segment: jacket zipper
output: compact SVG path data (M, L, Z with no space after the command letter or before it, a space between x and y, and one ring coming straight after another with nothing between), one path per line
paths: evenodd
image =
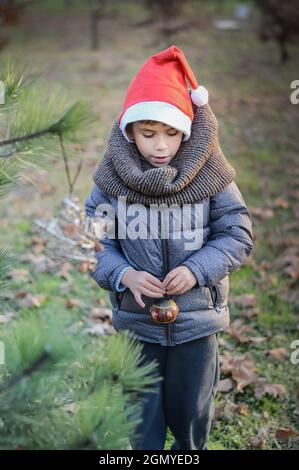
M168 272L168 265L167 252L168 252L166 244L167 244L167 240L163 238L161 238L162 244L163 260L164 274L164 278L165 278ZM170 324L166 324L167 341L170 342L172 341L172 325ZM168 297L166 294L166 298Z
M214 285L210 286L209 287L209 288L211 295L214 307L217 312L217 313L221 313L221 308L218 303L218 294L217 287Z
M167 325L167 339L170 343L172 339L171 330L171 324L167 324L166 327Z

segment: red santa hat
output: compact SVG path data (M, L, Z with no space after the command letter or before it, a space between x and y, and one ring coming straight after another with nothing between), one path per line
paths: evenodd
M196 106L202 106L208 103L208 92L206 88L199 84L182 50L173 45L165 50L158 53L152 56L145 62L131 82L128 88L122 112L118 121L119 126L124 136L128 142L133 142L128 136L126 132L126 126L130 123L142 120L152 120L162 122L183 132L184 136L183 140L188 140L190 136L193 116L192 101ZM191 97L187 86L186 79L192 88Z

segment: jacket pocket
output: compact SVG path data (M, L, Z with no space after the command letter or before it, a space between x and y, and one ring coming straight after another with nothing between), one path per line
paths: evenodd
M208 286L208 290L209 289L212 302L213 306L215 306L217 299L217 293L216 289L214 285L210 286Z
M219 297L218 291L216 285L213 285L208 287L210 292L212 302L213 306L218 313L220 312L220 307L218 303Z
M112 305L112 306L115 310L115 313L116 315L121 307L122 301L125 291L120 292L116 291L110 291L109 294L110 301Z
M117 292L116 291L117 301L117 308L116 312L117 314L120 309L122 304L122 300L126 290L125 291Z
M216 284L208 287L210 292L212 302L213 306L218 313L220 313L221 309L221 307L225 307L227 304L229 288L229 280L227 275L225 278L224 278Z

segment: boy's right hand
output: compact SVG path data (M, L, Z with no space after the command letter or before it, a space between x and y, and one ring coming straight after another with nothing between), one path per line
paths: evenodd
M166 292L166 291L161 281L149 273L145 271L138 271L133 268L129 268L123 275L121 279L121 283L128 287L133 294L136 301L141 308L145 308L145 305L141 298L141 294L151 297L158 298L162 298Z

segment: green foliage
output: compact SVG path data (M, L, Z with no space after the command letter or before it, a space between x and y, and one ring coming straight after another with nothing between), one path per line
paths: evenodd
M7 275L11 269L14 261L14 257L7 252L9 251L5 249L0 247L0 302L1 300L1 290L8 287L10 283L6 278Z
M0 160L0 199L4 198L7 195L11 188L12 184L16 182L19 173L17 168L14 162L6 160L1 160L1 157ZM1 153L1 148L0 150L0 155Z
M5 84L5 105L0 106L0 158L13 158L15 164L23 170L29 164L37 163L41 165L45 163L46 156L58 151L59 147L59 136L63 137L64 141L73 142L82 142L89 126L95 119L87 103L78 101L70 105L70 97L57 86L48 94L43 83L38 83L36 75L29 79L29 74L20 70L21 66L8 56L0 66L0 80ZM1 128L4 132L1 138Z
M81 336L72 334L68 331L56 315L50 321L39 315L31 313L12 325L0 336L5 345L5 366L0 368L0 413L1 417L0 436L0 448L51 449L120 449L128 447L128 439L140 418L140 409L133 399L135 391L145 389L159 380L153 376L154 363L142 368L135 368L140 360L140 345L126 334L101 338L91 345L89 341L83 342Z
M7 54L0 62L0 80L4 83L5 89L5 104L0 106L0 114L5 111L16 102L22 91L29 84L29 80L25 78L26 70L26 66L20 67L19 61L13 60L11 56Z
M55 134L62 135L73 140L77 141L76 134L79 128L82 132L82 128L86 127L93 122L93 117L87 104L83 102L78 101L69 108L57 122L50 126L49 131Z

